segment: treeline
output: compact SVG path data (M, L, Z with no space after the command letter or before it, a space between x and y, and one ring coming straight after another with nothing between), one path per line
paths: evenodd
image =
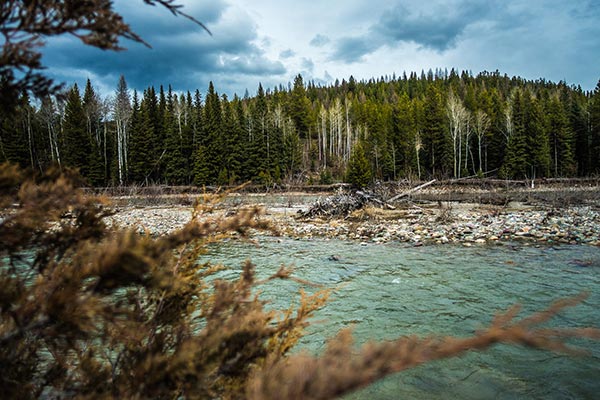
M491 175L509 179L586 176L600 173L600 81L594 92L584 92L579 88L543 80L531 81L485 72L476 75L437 70L426 73L387 77L358 82L353 77L326 87L304 82L299 74L289 86L265 90L260 85L255 97L219 95L211 82L205 97L200 91L180 93L149 87L141 93L129 90L125 78L121 78L113 96L101 99L89 79L82 93L76 84L62 96L32 99L23 93L16 110L0 112L0 159L41 171L53 164L78 168L92 186L137 184L220 185L249 181L267 184L281 182L303 183L345 181L362 185L374 179L439 178Z

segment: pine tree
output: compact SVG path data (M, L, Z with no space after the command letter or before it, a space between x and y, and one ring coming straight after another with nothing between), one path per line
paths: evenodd
M215 90L213 83L210 81L206 99L206 103L204 109L204 114L203 118L204 124L204 135L202 143L206 150L206 155L209 171L209 182L215 183L221 171L224 167L224 154L223 149L224 145L223 136L223 127L222 110L219 95Z
M414 133L415 129L413 109L411 102L406 93L403 93L395 103L392 115L391 142L392 146L392 154L394 166L394 178L396 179L401 172L403 174L410 171L415 166L414 139Z
M169 92L164 120L164 131L166 132L164 166L164 178L168 184L180 185L184 183L186 178L186 164L183 152L183 129L180 121L181 117L176 110L180 107L177 95L173 95L169 86Z
M86 120L86 125L87 135L91 141L91 152L89 155L89 179L91 184L95 186L105 185L108 177L106 174L105 161L103 157L104 138L102 134L101 125L101 102L98 96L92 86L91 81L87 78L83 99L83 108Z
M550 156L550 148L548 135L545 126L542 110L539 101L526 90L524 98L524 105L526 110L525 123L525 130L527 139L529 171L525 174L530 178L534 178L545 177L549 175L549 170L551 161Z
M588 109L589 115L590 127L591 157L590 162L591 172L598 174L600 171L600 80L599 80L590 100Z
M65 115L63 125L63 148L62 152L64 165L79 169L83 177L88 178L90 171L90 155L92 151L91 140L87 133L85 112L82 104L79 90L76 83L67 94L65 109Z
M424 153L424 164L429 168L432 175L437 176L448 176L452 168L452 152L450 139L446 133L447 131L445 122L444 109L441 93L434 85L430 85L427 90L424 106L424 119L421 131Z
M569 125L566 111L563 104L557 95L551 97L547 108L548 128L551 149L552 171L554 176L573 176L576 172L576 167L573 152L573 144L574 140L572 131Z
M132 183L147 184L152 172L156 159L156 153L154 147L155 136L154 135L154 125L151 113L154 95L150 88L145 91L141 106L136 91L134 91L131 120L130 147L128 163L129 167L129 181Z
M266 178L269 174L269 161L268 146L269 136L267 114L267 106L265 94L262 85L259 84L257 95L254 100L250 115L249 149L248 153L247 166L251 175L251 179L258 180Z
M527 114L524 108L521 91L517 90L513 95L511 107L512 123L512 131L507 140L507 146L505 156L500 175L506 178L512 179L525 177L529 172L529 167L526 131L526 122Z
M242 173L241 169L242 161L242 133L241 128L235 114L234 106L241 101L235 96L233 101L229 103L227 96L223 94L222 101L223 116L224 136L225 134L224 142L225 146L224 151L224 165L228 174L223 184L231 184L239 181Z
M310 101L307 96L302 76L299 73L294 80L293 88L290 99L289 109L289 113L296 127L296 129L301 139L309 138L310 130Z
M359 142L355 145L349 160L346 176L346 182L358 187L366 187L371 183L372 173L369 161L364 150L363 144Z
M577 166L577 175L582 176L589 174L591 170L590 167L590 152L591 148L590 143L589 120L589 115L587 112L587 98L581 94L577 96L572 96L569 106L569 125L573 132L574 138L574 156Z
M23 122L27 119L28 97L23 95L17 102L17 107L13 110L8 110L0 107L0 162L9 161L17 164L24 168L31 168L31 161L28 149L28 137L26 129L23 126Z

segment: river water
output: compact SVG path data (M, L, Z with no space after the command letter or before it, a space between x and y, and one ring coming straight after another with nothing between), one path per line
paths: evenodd
M560 315L553 323L565 327L600 326L600 249L586 246L534 247L516 243L486 247L440 246L411 247L404 244L366 244L336 240L299 240L266 237L259 239L259 245L231 241L212 246L205 258L232 267L220 275L231 279L239 274L242 261L248 258L256 264L259 277L265 277L276 271L282 263L295 266L295 276L336 289L329 302L317 315L299 347L315 353L323 350L325 340L344 327L352 325L357 345L370 340L384 340L411 334L426 336L431 334L465 336L488 324L494 313L504 310L514 303L522 303L524 315L547 307L554 299L576 295L586 290L591 294L582 304ZM353 399L600 399L600 343L580 340L571 343L587 350L588 355L574 357L520 347L500 345L484 352L472 352L457 358L433 362L392 376L347 397ZM273 307L285 308L298 298L299 284L289 281L278 281L261 288L264 298L272 302Z

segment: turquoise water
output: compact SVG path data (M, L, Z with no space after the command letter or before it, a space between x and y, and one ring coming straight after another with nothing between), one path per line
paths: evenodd
M328 305L318 313L306 336L301 343L302 348L317 353L323 350L325 339L347 325L352 325L358 345L371 339L382 340L413 334L426 336L432 334L466 336L489 323L494 313L506 309L514 303L522 303L524 314L543 309L554 299L576 295L584 290L590 292L590 297L581 304L556 318L554 324L567 327L600 326L600 249L586 246L543 247L539 248L514 244L486 247L436 246L412 248L402 244L366 245L336 240L303 240L260 238L258 247L250 243L228 242L212 247L206 258L233 267L221 275L231 278L239 274L241 262L249 257L256 265L259 276L264 277L274 272L282 263L295 266L295 276L336 289ZM347 398L356 399L600 399L600 343L580 340L573 343L588 350L588 356L573 357L520 347L500 345L484 352L472 352L458 358L434 362L390 377ZM300 285L286 281L278 281L261 289L275 307L285 307L296 298Z

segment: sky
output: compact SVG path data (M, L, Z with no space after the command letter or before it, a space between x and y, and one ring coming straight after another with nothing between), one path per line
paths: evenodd
M75 82L82 86L88 77L100 93L106 96L114 93L120 74L124 75L130 88L142 91L149 86L171 85L175 91L199 90L205 93L211 80L219 93L244 95L246 91L253 96L260 82L266 89L292 82L297 74L322 86L352 76L358 80L445 68L478 72L499 70L501 74L580 85L585 90L594 90L600 76L600 0L498 0L486 1L464 0L321 0L180 0L184 11L201 21L211 30L212 36L195 24L183 18L173 16L164 8L147 6L140 0L115 0L115 8L152 48L126 40L121 43L128 51L108 52L84 46L73 37L58 37L48 41L43 58L48 75L69 85Z

